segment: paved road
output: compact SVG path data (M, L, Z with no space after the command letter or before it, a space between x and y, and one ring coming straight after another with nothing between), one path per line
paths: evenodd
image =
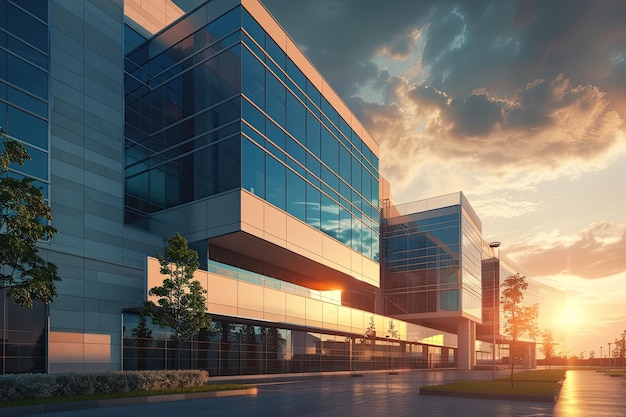
M112 407L41 414L42 417L162 417L183 416L187 417L256 416L285 417L303 416L312 417L387 417L424 416L441 417L626 417L626 381L621 378L612 378L593 371L569 371L557 404L550 403L439 397L418 394L420 386L448 381L474 379L491 379L491 371L460 372L456 371L431 371L426 372L402 372L398 375L376 374L366 374L359 378L354 378L347 375L325 376L313 376L266 381L254 381L259 388L258 395L250 396L229 397Z
M609 377L603 373L592 371L568 371L558 400L554 410L554 417L626 417L626 379L619 377Z

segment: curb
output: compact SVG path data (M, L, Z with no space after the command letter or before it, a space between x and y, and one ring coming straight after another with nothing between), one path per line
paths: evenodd
M200 399L224 397L243 395L257 395L258 389L254 387L242 389L219 391L176 394L156 395L141 397L120 398L100 400L82 401L59 403L44 404L29 406L12 407L0 408L0 414L4 417L14 417L55 412L98 408L142 404Z

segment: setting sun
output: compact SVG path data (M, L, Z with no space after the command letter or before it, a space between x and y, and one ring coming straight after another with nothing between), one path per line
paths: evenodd
M578 326L581 324L582 315L578 307L572 303L567 303L564 307L560 317L558 319L558 324L562 326L570 327L570 328Z

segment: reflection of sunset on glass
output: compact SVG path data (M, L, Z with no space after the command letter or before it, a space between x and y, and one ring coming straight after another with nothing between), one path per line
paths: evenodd
M598 340L618 338L626 322L624 281L626 277L626 198L621 181L626 177L626 60L626 47L623 27L625 9L616 2L587 2L579 0L569 3L567 16L551 2L454 2L443 5L433 1L368 3L366 8L358 1L292 3L284 0L263 1L357 115L381 147L381 173L392 184L395 203L404 203L463 190L481 220L484 240L502 242L501 252L549 285L564 289L571 306L558 313L552 306L541 306L544 321L554 322L554 332L567 331L573 352L597 350Z

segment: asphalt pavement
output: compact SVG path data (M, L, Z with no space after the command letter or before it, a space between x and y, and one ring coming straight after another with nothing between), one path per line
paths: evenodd
M593 371L568 371L557 403L447 397L419 395L420 386L459 380L482 380L491 379L492 371L479 371L465 372L449 370L439 371L422 371L399 372L396 376L383 373L364 374L360 378L346 375L293 377L253 381L258 388L257 395L214 398L76 410L32 415L50 417L135 417L139 416L160 417L183 416L187 417L256 416L281 417L305 416L310 417L387 417L429 416L437 417L626 417L626 379L612 377ZM507 371L498 371L504 375Z

